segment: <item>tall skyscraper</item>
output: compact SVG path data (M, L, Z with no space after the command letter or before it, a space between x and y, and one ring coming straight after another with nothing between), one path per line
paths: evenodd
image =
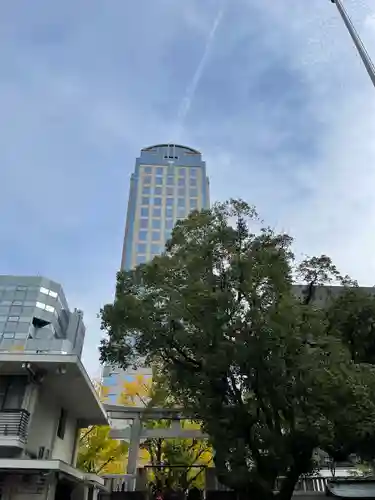
M140 264L148 261L163 251L165 243L169 238L176 221L187 217L190 212L197 209L209 208L209 182L206 172L206 166L199 151L185 146L174 144L159 144L142 149L140 157L136 159L135 170L131 177L125 232L121 264L121 268L125 270L133 268ZM118 403L124 384L134 381L138 375L147 379L151 377L151 369L146 367L140 370L125 372L115 367L105 366L103 370L103 383L106 402L114 404Z
M209 183L206 173L206 166L199 152L191 148L179 145L161 144L142 149L140 157L136 159L135 171L131 177L129 198L121 267L123 269L130 269L151 259L162 252L166 241L169 237L177 219L184 218L194 209L209 208Z

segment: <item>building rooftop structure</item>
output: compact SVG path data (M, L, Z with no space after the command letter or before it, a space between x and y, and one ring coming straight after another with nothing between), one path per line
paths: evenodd
M81 357L85 335L85 327L83 321L83 313L78 309L70 310L62 287L60 284L47 278L39 276L24 276L0 275L0 352L19 350L27 352L49 352L73 354Z

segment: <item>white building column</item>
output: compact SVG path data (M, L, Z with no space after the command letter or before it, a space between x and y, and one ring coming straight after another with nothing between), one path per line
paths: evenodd
M131 425L130 436L130 442L128 454L127 474L132 475L132 479L130 481L130 486L129 491L135 491L136 479L137 465L140 442L140 439L142 427L142 423L139 414L133 421Z

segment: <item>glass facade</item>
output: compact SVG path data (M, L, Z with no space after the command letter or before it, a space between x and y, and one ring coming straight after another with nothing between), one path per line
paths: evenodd
M82 312L78 310L70 311L61 286L57 283L42 277L14 276L0 276L0 351L21 350L33 352L64 352L81 356L85 334Z

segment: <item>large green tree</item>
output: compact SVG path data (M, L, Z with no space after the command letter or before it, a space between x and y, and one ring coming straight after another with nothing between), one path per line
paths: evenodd
M136 363L140 356L162 365L176 399L191 416L201 419L215 451L215 465L220 482L254 498L273 498L277 477L280 485L279 499L289 499L301 474L308 473L313 466L313 451L319 448L337 455L360 451L360 444L374 434L374 374L368 364L354 358L343 337L333 306L317 305L314 296L315 288L333 281L349 287L354 284L340 275L327 256L306 260L297 269L291 248L292 240L288 235L277 233L260 222L254 209L240 200L232 200L205 211L192 213L187 220L178 222L162 256L131 271L118 273L116 303L105 306L101 312L103 329L109 334L101 346L102 361L119 363L123 368ZM302 298L297 297L292 282L298 271L306 284ZM350 450L343 445L349 434L351 443ZM342 323L349 320L338 314Z

